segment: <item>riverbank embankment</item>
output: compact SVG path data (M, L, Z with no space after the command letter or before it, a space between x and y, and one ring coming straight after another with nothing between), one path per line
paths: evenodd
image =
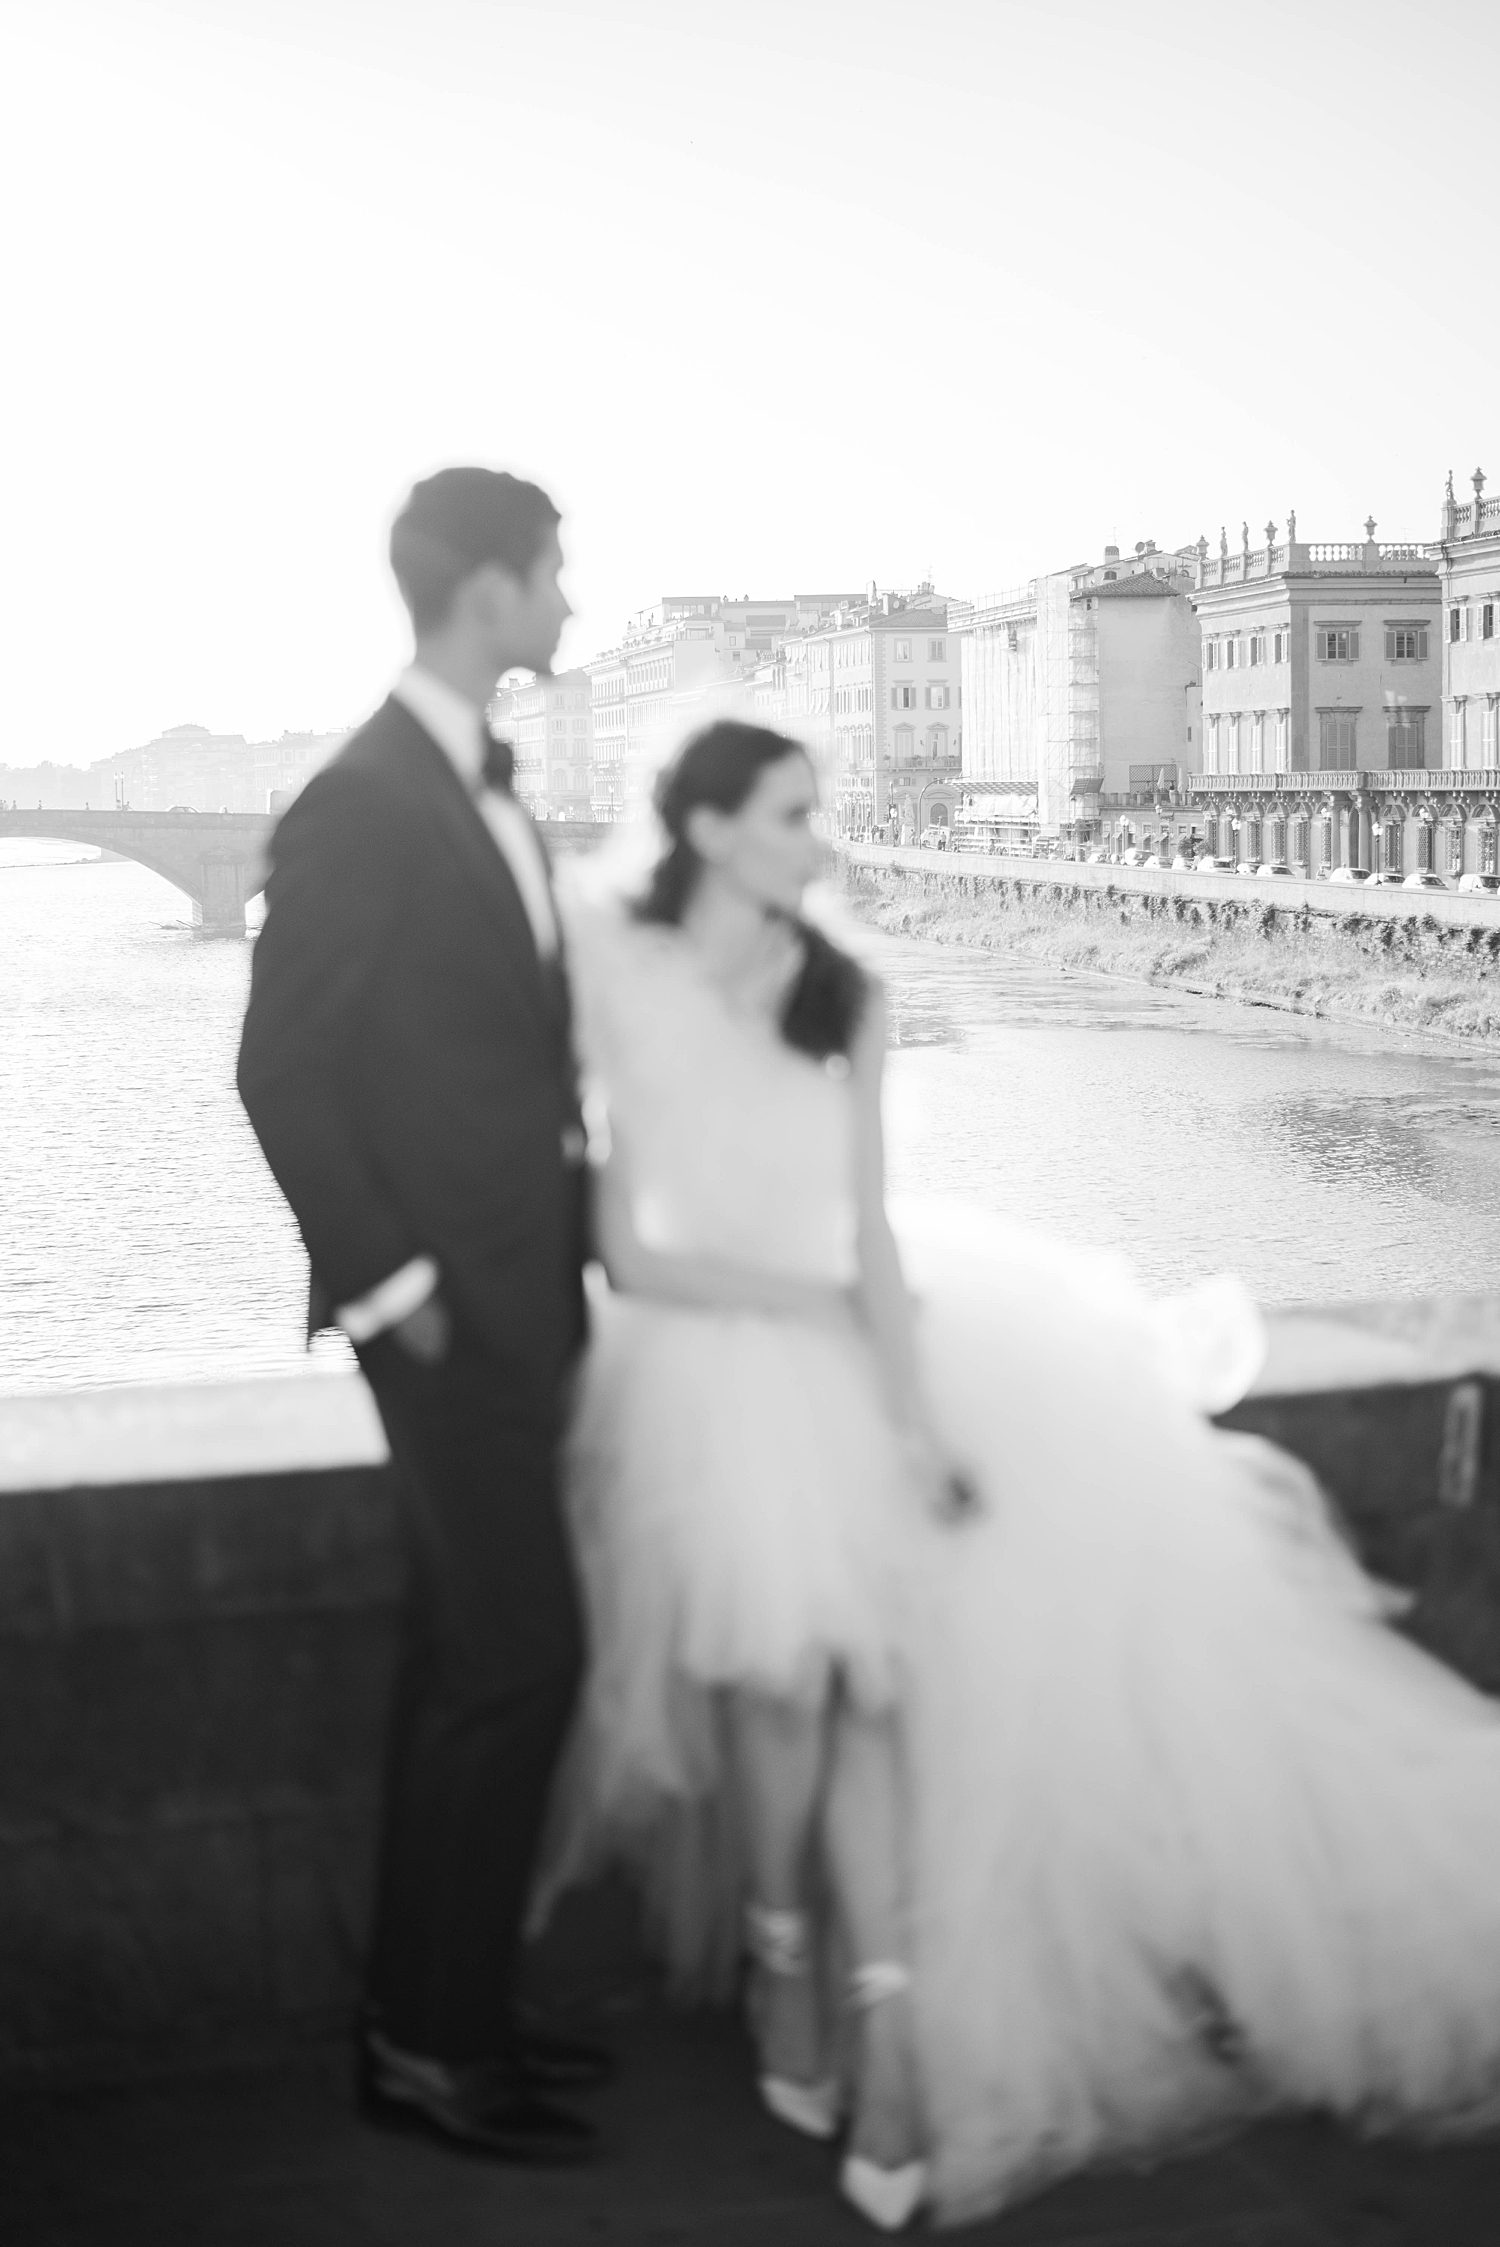
M1500 898L1304 881L975 857L869 845L840 847L838 858L843 889L860 917L887 932L1011 953L1054 968L1123 976L1196 994L1482 1043L1500 1042Z

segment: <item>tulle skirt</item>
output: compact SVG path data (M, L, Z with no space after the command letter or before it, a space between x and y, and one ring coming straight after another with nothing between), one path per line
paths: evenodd
M1230 1296L1207 1296L1174 1326L1107 1260L1072 1255L1008 1227L927 1217L902 1229L929 1382L946 1437L983 1495L975 1518L939 1524L908 1485L869 1353L855 1336L609 1303L586 1375L571 1465L571 1500L594 1637L594 1668L562 1801L555 1881L620 1851L637 1864L659 1939L681 1980L710 1985L733 1958L740 1889L734 1806L720 1736L723 1687L812 1694L836 1661L856 1696L896 1713L903 1747L917 2029L939 2216L952 2222L991 2212L1058 2175L1104 2157L1152 2155L1205 2128L1273 2106L1323 2107L1368 2129L1473 2130L1500 2122L1500 1710L1387 1627L1392 1598L1357 1568L1305 1471L1265 1443L1214 1431L1201 1411L1242 1381L1250 1331Z

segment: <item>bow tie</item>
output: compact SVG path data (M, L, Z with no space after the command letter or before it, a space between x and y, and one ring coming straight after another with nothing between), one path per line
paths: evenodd
M486 726L482 731L482 760L480 774L481 789L507 793L512 791L514 767L514 753L510 743L494 734Z

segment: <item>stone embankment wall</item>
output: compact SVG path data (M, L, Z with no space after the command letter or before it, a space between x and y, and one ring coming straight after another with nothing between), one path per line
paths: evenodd
M0 1405L0 2084L98 2079L276 2051L352 2024L369 1903L382 1729L396 1641L401 1575L389 1476L362 1386L352 1377L190 1392L143 1389ZM1500 1300L1276 1316L1265 1376L1228 1422L1272 1436L1311 1462L1346 1513L1370 1567L1415 1594L1405 1628L1479 1683L1500 1690L1500 1454L1491 1433L1500 1381ZM607 1890L573 1906L548 1972L578 1985L617 1976L630 1925Z
M888 931L1012 952L1054 967L1124 975L1215 997L1480 1041L1500 1038L1500 899L1441 891L1418 892L1275 877L1257 878L940 854L923 850L851 845L837 854L842 884L860 915Z

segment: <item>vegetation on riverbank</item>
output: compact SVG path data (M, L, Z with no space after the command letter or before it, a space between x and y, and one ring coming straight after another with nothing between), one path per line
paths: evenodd
M896 870L857 868L845 873L848 901L861 918L886 931L1010 953L1057 969L1118 975L1206 996L1478 1042L1500 1042L1500 926L1447 927L1424 915L1392 920L1351 911L1333 915L1226 900L1214 909L1182 899L1142 898L1135 892L1052 889L1010 883L960 891L950 881L909 877Z

